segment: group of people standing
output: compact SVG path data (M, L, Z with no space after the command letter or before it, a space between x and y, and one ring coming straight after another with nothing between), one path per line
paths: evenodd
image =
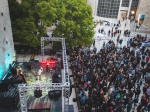
M79 112L144 112L145 110L150 111L150 75L149 77L150 71L150 62L147 57L147 61L141 57L143 55L150 56L150 51L144 47L140 48L141 47L139 44L142 38L136 37L128 42L128 46L126 46L119 48L115 45L114 41L110 40L108 43L103 43L103 46L98 52L95 46L92 51L89 49L84 51L81 47L77 47L70 51L70 60L72 73L74 78L74 82L79 102L80 103Z
M117 34L117 37L120 37L122 30L118 29L122 26L121 25L120 19L117 24L115 24L111 25L112 29L108 31L107 35L108 33L108 37L112 37L110 38L116 37ZM126 29L128 30L125 30L123 35L129 37L130 35L130 30ZM106 33L103 27L102 29L98 29L98 32L104 34L105 36ZM126 21L125 26L126 28L127 23ZM123 20L124 22L124 19Z

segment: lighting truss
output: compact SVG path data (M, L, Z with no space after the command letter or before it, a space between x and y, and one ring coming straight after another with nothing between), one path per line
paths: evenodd
M26 91L29 90L35 90L37 88L41 88L43 90L62 90L63 94L62 99L62 112L68 112L69 102L70 88L70 84L68 72L68 67L66 51L66 47L65 40L64 38L54 37L53 38L47 37L41 37L41 50L42 62L44 58L44 42L45 40L50 41L61 41L62 43L62 55L64 71L62 77L62 83L57 83L41 84L42 83L29 85L25 84L19 84L18 86L20 101L21 108L21 112L26 112L28 111L27 106Z

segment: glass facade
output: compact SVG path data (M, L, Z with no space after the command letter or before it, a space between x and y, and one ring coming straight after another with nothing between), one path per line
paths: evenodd
M120 6L125 7L129 7L129 1L131 0L122 0L122 5Z
M118 16L119 8L120 4L120 0L98 0L98 1L97 16L109 18L117 18Z
M131 9L132 10L136 11L138 6L139 0L132 0Z
M139 2L139 0L132 0L132 2L130 12L130 19L133 20L135 19L135 17L137 9ZM133 12L133 13L132 14L132 12Z

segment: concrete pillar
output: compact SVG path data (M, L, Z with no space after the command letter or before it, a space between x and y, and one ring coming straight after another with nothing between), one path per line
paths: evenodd
M7 72L9 68L9 64L11 64L13 60L14 54L14 46L12 34L11 24L9 12L8 1L6 0L0 0L0 81L4 76L6 72Z
M121 13L120 9L122 4L122 0L120 0L120 3L118 15L117 19L120 20L120 11Z
M127 15L127 18L129 18L131 8L132 2L132 0L130 0L129 3L129 7Z

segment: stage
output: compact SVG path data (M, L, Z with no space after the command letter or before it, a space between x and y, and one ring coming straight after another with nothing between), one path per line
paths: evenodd
M27 84L31 84L42 83L52 83L53 79L54 67L56 67L57 66L60 70L60 76L58 78L58 82L61 83L62 81L61 71L62 69L62 63L56 63L58 62L49 65L50 72L47 72L46 69L46 63L34 62L19 62L15 64L15 69L16 67L19 71L20 69L22 70L25 77L27 81ZM49 90L43 91L42 92L42 96L39 98L34 97L34 90L29 90L26 92L27 104L28 112L62 112L62 97L55 99L50 99L48 95ZM5 112L21 112L20 109L20 103L18 103L18 106L14 108L8 108L2 107L1 106L0 111ZM42 67L43 68L43 72L41 74L39 81L37 79L38 74L38 70ZM69 105L69 112L74 112L73 105ZM10 74L5 77L4 83L5 82L9 81ZM32 64L33 66L32 70L30 70L29 65Z
M60 64L59 66L58 63L54 63L49 65L49 72L47 72L46 67L46 63L34 62L30 62L30 63L26 62L22 63L19 63L15 66L19 69L22 69L27 81L27 84L31 84L46 83L52 83L53 81L53 76L55 72L55 67L58 67L59 69L59 73L60 73L58 78L57 78L59 83L63 82L62 81L61 72ZM28 90L26 93L27 103L27 107L29 112L60 112L62 111L61 108L62 103L61 99L62 99L61 97L57 99L51 100L48 95L49 90L43 91L42 92L42 96L39 98L34 97L34 90ZM44 69L39 77L38 72L41 67ZM29 66L31 64L32 64L33 67L30 71ZM39 80L37 80L37 75L39 78Z
M22 74L24 75L27 82L27 84L32 85L30 84L48 83L48 84L53 82L54 84L56 80L58 84L59 83L62 83L62 78L61 74L62 66L60 62L57 62L57 59L51 58L51 60L48 66L48 72L47 69L47 63L43 63L44 61L42 63L37 61L23 62L17 62L14 66L14 68L17 68L17 70L22 70ZM56 98L55 99L49 98L49 94L47 93L51 90L42 90L42 96L38 98L36 98L34 92L36 90L28 90L27 92L26 90L27 107L28 111L31 112L62 112L62 97ZM20 112L20 103L18 103L18 106L14 108L0 108L0 111L7 112ZM3 82L9 82L12 76L11 74L8 74L5 78ZM42 66L42 70L43 69L40 75L39 76L39 71L41 68ZM61 90L60 92L60 97L61 95ZM31 68L32 65L32 70Z

